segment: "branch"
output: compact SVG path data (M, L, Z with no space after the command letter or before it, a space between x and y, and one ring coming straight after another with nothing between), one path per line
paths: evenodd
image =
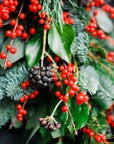
M90 52L88 52L89 57L90 57L99 63L110 75L114 77L114 76L110 70L98 59Z
M46 40L47 30L44 29L44 33L43 42L43 48L41 58L41 68L43 65L44 57L46 45Z

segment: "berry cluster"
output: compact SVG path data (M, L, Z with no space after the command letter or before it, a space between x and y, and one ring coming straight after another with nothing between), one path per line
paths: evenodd
M64 12L63 15L63 19L65 24L72 24L70 25L74 24L74 20L72 18L68 17L69 13L68 12Z
M109 53L106 59L107 59L108 62L113 62L114 60L114 52L109 52Z
M61 124L57 122L54 118L50 119L50 117L46 118L41 118L41 117L37 120L40 122L40 126L45 128L45 130L53 132L57 131L56 130L61 128Z
M85 29L87 32L91 32L92 36L95 37L99 36L100 39L105 39L106 37L106 35L105 35L103 30L101 29L97 29L98 25L97 27L97 22L95 16L94 16L90 18L90 22L91 21L88 26L85 27ZM95 10L94 13L94 15L97 15L98 13L99 12Z
M41 67L38 68L38 66L33 66L30 70L29 74L29 78L31 85L32 85L36 88L38 89L41 88L45 88L49 86L53 81L53 77L52 76L53 74L51 70L51 66Z
M88 128L84 128L82 129L83 133L88 133L89 135L89 137L94 137L96 141L100 143L102 141L106 142L107 141L107 137L104 135L100 136L102 135L99 135L93 131L92 131ZM96 134L96 135L95 136L95 134Z
M107 4L106 4L101 7L102 9L103 10L110 13L110 17L113 18L114 18L114 7L112 7Z
M49 30L51 27L49 23L51 22L51 17L48 18L46 12L43 12L43 10L40 14L39 24L43 25L44 23L44 29ZM31 4L29 6L29 11L35 13L35 14L42 10L42 5L38 3L40 2L37 0L31 0ZM38 19L37 18L37 16L34 16L34 20Z
M107 123L113 127L114 127L114 116L111 114L107 116Z
M26 115L27 113L28 112L24 109L26 102L30 99L28 98L33 99L34 99L36 95L40 94L39 93L36 89L32 94L31 93L29 97L29 95L24 95L24 97L20 97L20 100L19 100L22 104L23 102L23 105L19 104L18 103L17 108L19 112L17 115L18 122L19 121L23 121L23 115ZM22 85L21 85L23 89L28 88L26 87L30 85L29 81L25 81L27 82L22 83Z
M15 12L16 8L18 5L18 1L16 0L3 0L2 3L1 5L0 3L0 27L4 26L3 25L3 20L8 20L10 18L10 14L11 12Z
M62 64L59 68L59 71L61 71L60 77L63 79L64 79L64 84L68 86L69 86L68 94L66 95L62 94L60 91L56 91L55 93L55 97L56 96L60 99L58 100L63 100L63 102L67 102L69 98L70 97L74 97L76 93L76 101L78 105L79 103L79 105L83 103L83 102L87 102L89 99L89 98L86 94L86 92L82 91L78 94L77 92L81 89L80 88L76 83L77 82L77 78L78 77L74 76L75 66L73 65L68 64L66 67L63 65ZM61 87L62 85L62 83L59 79L58 81L58 77L55 72L54 74L53 72L53 80L55 81L55 85L58 87ZM68 111L68 107L69 106L65 105L62 107L62 111L64 112Z

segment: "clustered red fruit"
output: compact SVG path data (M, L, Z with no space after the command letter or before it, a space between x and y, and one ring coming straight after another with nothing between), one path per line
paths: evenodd
M106 59L107 59L108 62L113 62L114 60L114 52L110 51L112 52L109 52L109 53Z
M3 0L2 3L1 5L0 3L0 27L4 26L3 25L3 20L8 20L10 18L10 14L11 12L15 12L16 8L18 5L18 1L16 0Z
M23 102L23 105L19 104L18 103L17 108L19 112L17 115L18 122L19 121L23 121L23 115L26 115L27 113L28 112L24 109L26 102L30 99L28 98L33 99L34 99L36 95L40 94L39 93L36 89L32 94L31 93L29 97L29 95L24 95L24 97L20 97L20 100L19 100L22 104ZM23 89L27 88L28 85L29 87L30 83L31 82L27 81L23 83L21 84L23 85L21 85Z
M83 133L88 133L89 137L94 137L97 142L100 143L102 141L106 142L107 141L107 137L104 135L99 135L94 132L95 131L90 131L92 130L88 128L84 128L82 129Z
M107 118L107 122L110 126L111 124L111 127L114 127L114 119L113 112L114 104L113 102L112 107L111 105L107 111L108 115Z
M78 94L78 92L80 89L80 87L76 84L77 80L77 77L75 76L74 75L75 66L73 65L68 64L65 69L64 65L62 65L59 67L59 71L61 71L61 74L60 75L63 80L64 78L64 84L68 86L69 86L68 95L63 95L60 91L56 91L55 93L55 97L56 96L60 99L58 100L63 100L63 102L67 102L69 98L70 97L74 97L76 94L76 103L80 105L81 104L85 102L88 102L89 98L86 94L86 92L82 91ZM53 80L55 81L55 85L58 87L61 87L62 85L62 83L59 79L58 81L58 77L55 72L54 74L53 72ZM62 111L65 112L69 111L68 110L68 106L66 105L65 105L62 107Z
M95 37L99 36L100 39L105 39L106 37L106 35L105 35L103 30L101 29L97 29L98 25L97 27L97 22L95 16L94 16L90 18L90 22L91 21L88 26L85 27L85 29L87 32L91 32L92 36ZM97 11L94 11L95 14L97 14Z
M56 130L61 128L61 124L56 121L56 120L52 118L51 120L49 116L49 118L41 118L41 117L37 120L40 122L40 126L45 128L45 130L53 132L57 131Z
M70 25L74 24L74 20L70 17L68 17L69 13L68 12L64 12L63 15L63 19L65 24L72 24Z
M51 70L52 67L50 66L43 67L45 66L42 67L34 66L30 69L29 75L29 79L31 84L32 85L36 88L38 89L43 88L45 88L49 86L53 81L53 77L52 76L53 74Z

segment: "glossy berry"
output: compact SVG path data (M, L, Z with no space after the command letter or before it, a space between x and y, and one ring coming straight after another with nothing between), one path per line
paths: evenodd
M22 105L18 104L17 107L17 109L22 109Z
M38 95L39 93L36 89L34 92L35 95Z
M97 142L101 142L101 138L98 134L97 136L96 134L95 139Z
M24 13L20 13L19 18L21 19L25 19L25 14Z
M25 31L22 35L22 38L25 39L29 36L28 35Z
M62 83L59 81L57 81L56 84L57 87L61 87Z
M10 49L10 53L15 54L17 51L17 49L13 47Z
M6 49L9 50L11 49L11 45L6 45Z
M112 62L113 61L113 57L111 56L107 56L107 58L106 58L108 62Z
M35 97L35 94L31 94L30 97L32 99L36 98Z
M66 79L65 81L64 79L64 84L67 85L68 85L69 81Z
M27 114L27 111L25 110L24 109L22 114L25 115Z
M23 103L25 101L23 97L20 97L19 101Z
M75 95L75 90L74 92L71 88L68 92L69 96L72 97Z
M18 121L23 121L23 118L22 117L18 117Z
M23 36L22 35L22 31L17 29L16 32L17 37Z
M39 4L37 7L38 12L39 11L42 10L42 5Z
M50 30L51 27L50 24L45 24L44 27L44 29L49 30Z
M36 32L35 28L30 28L30 34L35 34Z
M92 131L90 131L89 134L90 137L92 137L96 134Z
M101 136L102 141L107 141L107 137L104 135Z
M11 32L10 36L12 39L16 38L16 32Z
M10 61L6 61L6 65L7 67L11 67L12 66L12 62Z
M61 95L61 92L60 91L56 91L55 94L57 97Z
M10 25L15 26L16 22L16 21L17 20L13 19L11 20L10 21Z
M6 53L1 53L0 56L1 59L6 59L7 55Z
M68 105L67 107L66 105L62 107L62 112L67 112L68 110Z
M24 30L24 26L23 25L19 25L18 24L17 29L23 31Z
M11 31L9 30L7 30L5 34L6 34L7 38L8 37L11 35Z
M24 90L27 86L26 83L22 83L21 85L23 89L24 87Z
M44 24L45 23L44 19L39 19L39 24Z
M29 98L28 94L27 96L26 94L24 97L24 100L28 100Z
M60 95L59 98L59 100L63 100L63 95Z
M64 70L64 66L62 64L59 68L60 71Z
M61 59L57 56L55 56L54 60L57 62Z
M64 95L66 96L63 96L63 101L66 102L68 101L68 96Z
M23 115L19 113L20 114L17 114L18 119L19 118L22 118Z

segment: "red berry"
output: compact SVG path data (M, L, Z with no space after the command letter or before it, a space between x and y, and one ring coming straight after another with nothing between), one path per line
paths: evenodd
M96 10L94 11L94 15L98 15L99 12Z
M84 98L84 102L90 101L89 100L89 96L85 95Z
M25 19L25 14L24 13L20 13L19 16L20 19Z
M30 84L30 82L28 80L25 82L28 87Z
M19 118L22 118L22 114L18 113L20 114L17 114L18 119Z
M23 83L21 84L22 88L26 88L27 87L26 83Z
M44 12L42 11L40 15L40 18L45 18L47 16L46 12Z
M64 95L66 96L63 96L63 101L66 102L68 101L68 96Z
M57 87L59 87L63 84L59 81L57 81L56 84Z
M22 31L17 29L16 32L17 37L23 36L22 35Z
M90 31L90 27L88 25L87 27L86 25L85 30L89 32Z
M12 66L12 62L10 61L6 61L6 63L7 67L11 67Z
M104 135L101 136L102 141L107 141L107 137Z
M3 0L2 4L7 7L9 6L9 1L7 0Z
M73 86L74 82L71 80L70 79L68 84L71 88Z
M98 134L97 136L96 134L95 139L97 142L101 142L101 138Z
M81 91L80 94L84 96L86 95L86 92L85 91Z
M38 11L42 10L42 5L38 4L37 9Z
M67 112L68 110L68 105L67 107L66 105L62 107L62 112Z
M59 79L57 77L53 77L53 81L57 81Z
M105 39L106 37L107 36L103 33L104 34L99 35L100 39Z
M34 93L30 95L30 98L33 99L35 98L35 94Z
M80 94L77 94L76 96L76 100L82 102L84 102L84 96Z
M63 71L64 70L64 66L62 64L59 68L60 71Z
M90 137L93 137L95 133L92 131L90 131L89 134Z
M97 36L97 32L95 31L93 31L92 34L93 37L96 37Z
M11 32L10 36L12 39L16 38L16 32Z
M1 59L6 59L7 55L6 53L1 53L0 56Z
M75 91L76 91L76 92L80 90L80 87L74 84L73 84L71 88Z
M65 81L64 79L64 84L67 85L68 85L69 81L66 79Z
M49 17L44 18L46 19L47 23L50 23L51 21L51 17L47 18Z
M100 35L104 33L103 30L99 29L98 31L97 29L97 34Z
M30 34L35 34L36 32L35 28L31 28L30 30Z
M39 24L44 24L45 23L44 19L39 19Z
M26 94L24 97L24 100L28 100L29 98L28 94L27 96Z
M74 83L75 82L77 81L77 77L76 76L72 76L71 79Z
M6 34L7 38L8 37L11 35L11 31L9 30L7 30L5 34Z
M61 76L60 74L61 78L65 79L66 78L66 74L61 73Z
M106 58L108 62L112 62L113 61L113 57L111 56L107 56L107 58Z
M63 100L63 95L60 95L59 98L59 100Z
M8 20L9 18L9 14L5 13L2 15L3 20Z
M60 58L59 56L55 56L54 60L57 62L59 62Z
M55 94L57 97L61 95L61 92L60 91L56 91Z
M10 50L10 53L15 54L17 51L17 49L12 47Z
M11 49L11 45L6 45L6 49L9 50Z
M91 17L90 21L91 19L91 22L95 22L96 20L96 18L95 17Z
M25 110L23 110L23 115L26 115L27 113L27 111Z
M40 94L39 93L38 90L35 90L34 93L36 95Z
M12 4L9 8L11 12L14 12L16 9L17 8L13 5Z
M25 31L22 35L22 38L25 39L29 36L28 35Z
M18 121L23 121L23 118L22 117L18 117Z
M19 113L23 115L23 113L24 109L22 108L23 109L19 109Z
M18 24L17 29L23 31L24 30L24 26L23 25L19 25Z
M69 96L72 97L75 95L75 90L74 92L71 88L68 92Z
M17 109L22 109L22 105L18 104L17 107Z
M110 17L113 18L114 18L114 12L112 13L110 13Z
M47 57L47 61L50 62L52 61L50 57Z
M19 101L23 103L25 101L23 97L20 97Z
M16 22L16 21L17 20L13 19L11 20L10 21L10 25L15 26Z
M44 27L44 29L49 30L50 30L51 27L50 24L45 24Z
M113 56L112 57L114 56L114 52L109 52L109 56Z
M87 134L88 133L91 131L88 127L86 130Z

